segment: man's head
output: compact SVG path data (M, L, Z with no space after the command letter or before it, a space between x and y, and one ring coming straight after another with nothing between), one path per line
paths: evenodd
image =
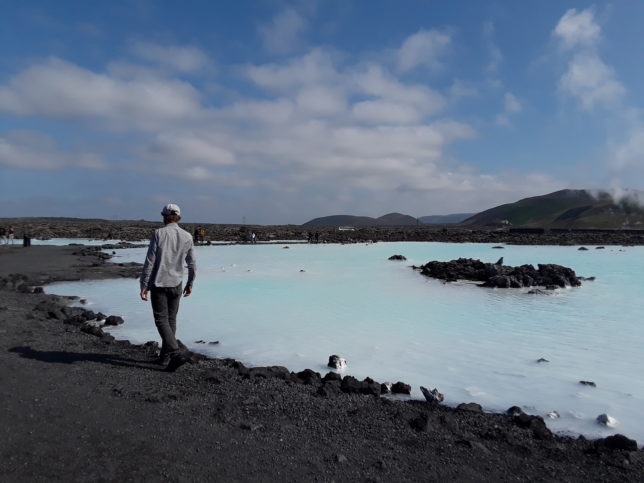
M164 219L164 223L174 223L178 222L181 218L180 213L180 209L178 205L170 203L164 206L161 213Z

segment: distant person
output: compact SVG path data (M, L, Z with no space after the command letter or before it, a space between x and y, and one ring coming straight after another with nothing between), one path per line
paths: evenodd
M315 240L315 243L319 243L319 232L315 232L314 236Z
M313 235L312 232L308 232L307 235L309 245L311 242L312 244L313 239Z
M256 243L256 236L255 232L252 232L251 237L251 243L254 244Z
M197 226L194 230L193 234L193 238L194 244L198 244L199 240L199 232L200 228L198 227Z
M7 231L5 227L4 226L0 226L0 243L5 244L9 243L8 242L7 237Z
M14 242L15 232L13 227L11 226L9 226L8 233L8 239L11 244L15 243Z
M164 206L162 212L164 227L155 230L151 238L140 280L140 298L146 302L150 291L152 307L155 323L162 340L162 346L159 363L163 364L167 363L166 371L174 371L189 360L189 352L180 349L176 336L176 319L182 292L186 297L191 294L196 272L196 262L193 247L193 239L188 232L179 227L178 223L181 219L179 206L171 203ZM183 266L184 260L188 269L188 279L185 287L182 291Z

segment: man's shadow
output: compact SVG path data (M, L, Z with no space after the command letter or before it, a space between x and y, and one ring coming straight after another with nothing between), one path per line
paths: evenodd
M78 362L96 362L121 367L134 367L151 370L163 371L163 367L155 367L151 366L152 362L132 359L113 354L80 353L76 352L60 351L39 351L27 346L18 346L9 349L9 352L17 353L22 357L51 363L72 364Z

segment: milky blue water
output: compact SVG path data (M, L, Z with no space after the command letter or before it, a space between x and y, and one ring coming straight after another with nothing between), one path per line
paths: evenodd
M618 431L644 442L644 382L642 378L644 291L644 247L610 247L580 251L575 247L543 246L507 246L501 251L488 244L379 243L370 245L291 245L288 250L279 245L197 247L198 277L192 297L182 299L177 334L189 347L219 357L234 357L249 365L284 365L293 370L310 368L324 373L329 354L338 354L347 359L348 367L344 373L384 381L404 381L414 386L412 397L422 398L418 386L435 387L445 395L446 404L475 401L489 411L502 411L515 404L530 413L544 416L551 430L600 438ZM489 289L467 284L446 284L423 276L408 267L430 261L469 257L493 263L502 255L506 265L557 263L573 268L579 275L598 277L579 288L559 289L552 296L530 295L524 289ZM123 316L126 324L112 331L116 337L141 342L158 339L149 305L138 298L139 287L136 279L56 284L47 289L53 293L78 295L89 300L92 309ZM115 262L143 261L146 249L119 250ZM619 420L614 429L598 426L595 417L605 412ZM392 254L406 255L407 262L387 261ZM217 346L194 344L196 340L221 341ZM551 420L545 415L556 410L562 417ZM597 387L582 386L580 380L594 381ZM539 358L549 359L549 363L536 363Z
M89 239L67 238L54 238L43 240L33 238L31 241L32 245L59 245L57 246L72 244L96 245L111 244L117 244L120 240L111 239L107 240L101 239ZM22 239L20 239L20 243L22 243Z

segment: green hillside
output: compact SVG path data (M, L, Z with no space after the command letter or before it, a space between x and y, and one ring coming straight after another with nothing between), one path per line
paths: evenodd
M616 200L607 192L595 193L585 190L562 190L545 195L522 199L516 202L499 206L479 213L463 221L460 226L475 228L512 227L535 227L544 228L605 229L644 228L644 208L636 201L644 199L643 192L629 191L622 197Z

